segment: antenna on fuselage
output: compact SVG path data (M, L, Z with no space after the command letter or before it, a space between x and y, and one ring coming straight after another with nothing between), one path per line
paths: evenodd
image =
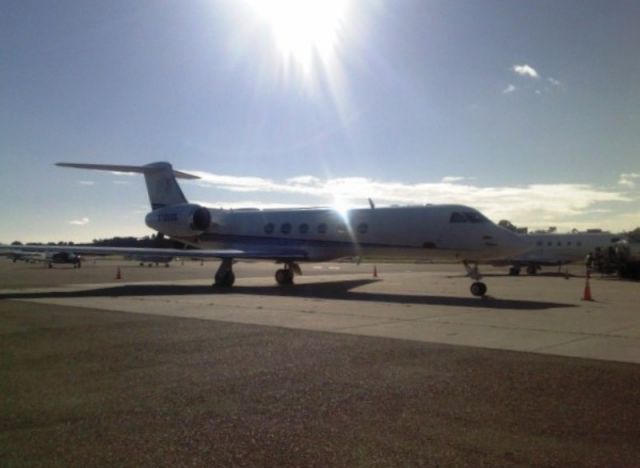
M370 198L368 198L368 201L371 209L375 209L375 205L372 199Z

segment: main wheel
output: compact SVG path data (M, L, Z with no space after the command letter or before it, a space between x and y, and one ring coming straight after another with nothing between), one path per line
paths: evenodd
M516 276L520 274L520 268L518 267L511 267L509 270L509 275L514 276Z
M230 287L234 285L235 279L235 274L231 271L227 271L220 273L216 273L215 278L215 286L224 287Z
M536 275L537 273L537 269L536 265L528 265L527 268L527 274L530 275Z
M485 295L487 290L487 286L482 282L473 282L470 288L471 293L475 296L480 297L481 297Z
M288 285L293 284L293 280L294 274L292 270L288 269L280 269L276 271L275 276L276 282L280 285Z

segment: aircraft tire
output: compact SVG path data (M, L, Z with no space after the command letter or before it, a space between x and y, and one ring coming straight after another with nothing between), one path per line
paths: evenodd
M511 267L509 270L509 275L512 276L518 276L520 273L520 268L516 267Z
M487 287L485 283L481 282L475 282L471 284L470 290L472 294L473 295L477 297L483 297L486 293L487 291Z
M527 274L530 275L536 275L537 273L537 269L536 265L531 265L527 266Z
M231 271L227 271L223 273L215 275L215 281L214 286L221 287L232 287L235 281L235 274Z
M280 285L288 285L293 284L293 279L294 275L292 270L288 269L278 269L275 274L276 282Z

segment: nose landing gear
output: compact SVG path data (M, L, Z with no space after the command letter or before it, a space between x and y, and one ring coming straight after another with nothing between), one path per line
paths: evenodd
M484 282L478 281L483 277L479 271L477 263L472 265L465 261L464 260L464 265L467 272L467 276L474 280L470 288L471 294L477 297L484 297L487 291L487 287Z

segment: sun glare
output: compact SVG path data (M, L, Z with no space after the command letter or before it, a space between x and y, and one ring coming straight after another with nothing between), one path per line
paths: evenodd
M345 223L348 223L349 219L349 212L351 208L350 204L347 201L337 197L335 197L331 206L333 210L334 210L338 213Z
M248 0L252 8L256 13L261 21L267 24L273 36L277 49L286 61L292 60L304 69L310 68L315 57L325 63L335 51L348 12L349 0Z

